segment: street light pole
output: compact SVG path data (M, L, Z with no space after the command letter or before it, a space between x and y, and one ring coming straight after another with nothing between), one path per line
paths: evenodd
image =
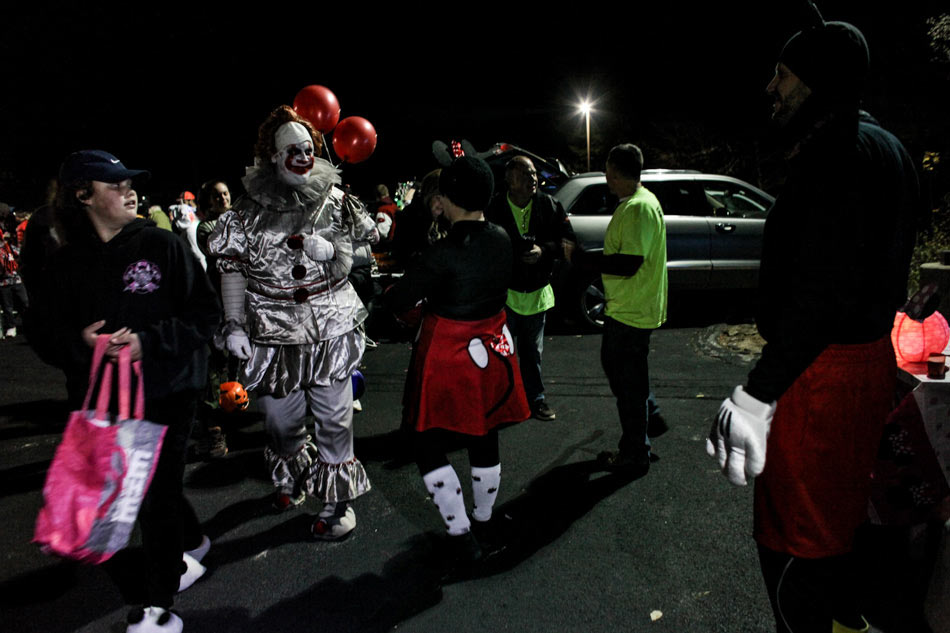
M591 106L589 101L584 100L579 106L581 112L585 115L586 129L587 157L587 171L589 172L591 168L591 163L590 158L591 154L590 147L590 116Z

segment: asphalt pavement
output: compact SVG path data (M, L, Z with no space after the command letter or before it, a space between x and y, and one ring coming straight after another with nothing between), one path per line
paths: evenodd
M647 476L634 480L596 470L596 453L615 446L620 434L614 403L599 365L600 335L566 331L545 337L544 370L548 398L558 415L551 423L532 420L501 432L502 482L495 515L503 518L505 547L470 575L444 575L439 565L442 525L398 434L401 393L410 350L405 343L384 343L365 355L363 370L369 387L355 420L357 455L366 466L374 489L355 503L358 526L350 538L337 544L311 541L308 528L320 505L310 499L302 509L275 516L269 509L270 486L261 455L264 439L259 414L235 417L227 431L230 454L220 460L188 464L185 489L213 542L206 577L177 598L176 607L190 632L361 631L453 632L552 631L760 632L772 630L771 614L761 581L751 531L751 489L732 488L704 452L704 439L717 406L749 369L748 361L702 354L703 327L664 327L653 335L650 359L653 387L671 431L653 442L658 458ZM45 475L66 419L62 375L40 362L21 338L0 341L0 517L4 546L0 574L0 632L124 632L124 617L137 594L128 578L142 556L136 544L97 568L46 557L30 542ZM468 466L464 451L449 456L464 481Z

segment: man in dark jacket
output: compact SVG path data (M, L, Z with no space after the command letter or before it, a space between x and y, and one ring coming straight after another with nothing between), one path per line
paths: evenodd
M546 312L554 306L554 293L550 283L555 261L562 256L561 239L575 239L567 215L559 203L550 196L538 190L537 172L531 160L524 156L517 156L506 164L507 193L501 193L492 200L486 214L488 220L503 227L510 237L515 253L511 286L508 292L506 308L509 329L517 340L517 352L527 397L534 417L543 420L554 420L555 413L545 400L544 387L541 376L541 359Z
M763 573L779 631L829 630L842 631L868 631L860 609L850 558L855 530L865 519L873 463L893 394L896 371L889 335L896 309L904 302L919 186L911 160L900 142L858 107L870 60L864 36L851 24L823 21L815 9L812 25L793 36L785 46L767 91L774 99L773 118L787 142L788 176L786 186L770 212L766 223L760 281L761 306L756 325L767 343L745 386L738 386L721 407L706 447L733 484L742 485L755 476L754 530Z

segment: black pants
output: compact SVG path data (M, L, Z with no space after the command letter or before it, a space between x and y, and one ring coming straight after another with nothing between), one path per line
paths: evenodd
M202 541L202 531L194 510L183 494L183 480L187 443L194 421L198 392L189 392L146 402L146 419L168 426L155 473L139 514L145 560L144 579L146 591L146 606L171 607L178 588L182 569L182 552L197 547Z
M648 402L650 394L648 362L649 342L653 330L631 327L606 316L601 351L601 362L611 390L616 399L622 431L619 447L621 453L631 455L650 450L646 437L649 408Z
M760 546L758 550L762 572L775 618L777 633L807 633L832 630L832 620L859 630L863 625L860 609L856 560L853 554L817 559L801 559Z
M441 429L431 429L421 432L413 432L414 449L417 465L422 476L439 468L449 464L446 454L452 450L460 448L467 448L469 459L471 467L491 467L500 463L497 429L483 436L476 436L463 434Z
M17 321L15 313L19 313L19 319L22 320L28 306L28 298L25 286L21 283L9 285L0 287L0 309L2 309L2 318L0 321L4 330L8 330L17 326Z

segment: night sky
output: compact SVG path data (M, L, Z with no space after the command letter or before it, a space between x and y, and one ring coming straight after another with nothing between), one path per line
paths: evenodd
M631 141L644 146L648 167L719 168L754 181L753 160L730 160L749 157L767 135L771 101L763 94L783 42L801 26L798 0L757 2L658 2L651 10L629 4L575 3L569 14L545 4L450 3L402 6L374 13L361 4L259 3L260 13L141 4L115 9L48 8L34 2L0 16L0 80L5 88L0 109L0 200L27 207L40 203L44 186L68 151L97 147L114 153L129 167L150 169L154 176L146 192L162 203L184 187L195 191L204 179L225 178L237 193L244 166L251 162L257 126L272 108L292 101L297 91L307 84L324 84L339 97L343 117L357 115L372 121L378 133L377 151L365 163L344 166L344 179L364 194L377 182L389 183L423 175L434 166L431 142L468 139L480 150L503 140L584 168L583 118L576 113L576 101L589 94L596 102L592 123L594 169L601 169L607 149L617 142ZM927 62L924 18L940 14L940 2L875 3L827 0L818 3L826 19L848 20L862 29L870 42L873 71L867 108L904 139L913 154L947 148L948 79Z

